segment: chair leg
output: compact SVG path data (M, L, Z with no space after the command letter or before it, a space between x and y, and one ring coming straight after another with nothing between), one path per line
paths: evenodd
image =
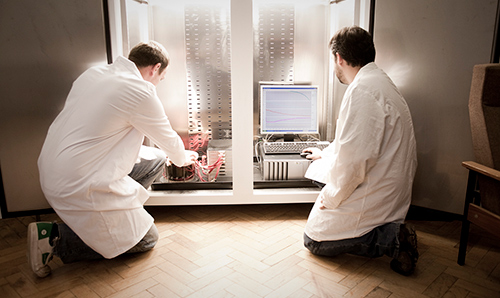
M461 233L460 240L458 258L457 263L462 266L465 264L465 259L467 247L469 233L470 223L465 217L462 221Z
M469 204L475 202L479 203L479 195L476 191L477 173L469 169L469 171L466 194L462 224L460 240L458 258L457 263L462 266L465 264L465 259L469 234L470 223L467 218L468 216Z

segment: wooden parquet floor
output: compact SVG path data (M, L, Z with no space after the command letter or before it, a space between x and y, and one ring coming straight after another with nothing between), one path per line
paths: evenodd
M349 255L328 258L312 256L302 245L303 230L311 205L307 204L285 205L205 206L173 207L147 207L151 214L155 217L161 239L155 248L148 253L120 256L114 259L75 263L64 265L56 257L51 263L52 275L40 280L31 271L26 260L26 226L35 220L34 216L5 219L0 219L0 297L233 297L463 297L500 297L500 242L473 226L465 267L456 264L460 226L459 221L410 221L416 228L419 241L420 257L415 274L409 277L400 276L389 268L389 257L370 259ZM56 220L55 214L41 215L41 220Z

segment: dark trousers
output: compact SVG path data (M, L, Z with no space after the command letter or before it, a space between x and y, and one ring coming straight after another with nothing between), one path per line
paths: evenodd
M321 241L321 242L313 240L304 233L304 244L313 254L323 256L334 256L345 253L368 257L372 258L379 257L386 255L392 258L396 257L399 252L399 237L398 237L401 224L399 223L389 223L384 225L377 227L365 235L355 238L330 241Z

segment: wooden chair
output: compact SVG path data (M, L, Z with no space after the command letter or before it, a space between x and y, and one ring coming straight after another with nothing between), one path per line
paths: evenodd
M466 161L461 164L469 170L461 234L458 261L458 265L464 265L468 239L470 222L500 238L500 108L500 64L482 64L474 66L469 102L469 112L472 136L473 150L477 162Z

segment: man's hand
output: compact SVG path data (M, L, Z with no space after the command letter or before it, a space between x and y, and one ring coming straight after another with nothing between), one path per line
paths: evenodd
M306 157L307 159L316 160L321 158L321 149L313 147L311 147L303 150L302 153L309 153Z
M198 158L198 153L194 151L189 150L185 150L186 157L187 161L186 162L183 166L187 166L195 163Z
M326 209L326 206L324 204L324 196L321 192L320 195L319 209L324 210L322 209Z

